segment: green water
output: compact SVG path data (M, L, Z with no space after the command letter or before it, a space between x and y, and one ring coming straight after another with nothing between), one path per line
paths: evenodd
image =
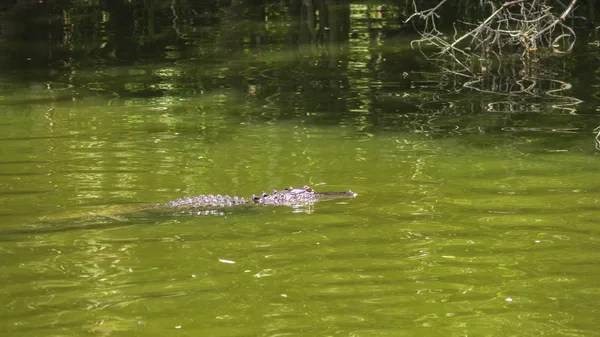
M57 13L70 18L61 47L70 46L71 59L35 52L26 62L5 50L14 45L0 40L0 111L0 336L595 336L600 336L600 273L600 152L597 146L597 50L556 59L548 66L555 78L574 86L561 93L586 102L566 108L557 96L522 97L451 91L419 53L409 49L410 38L385 36L397 14L380 6L350 5L352 34L346 46L290 42L285 9L266 8L269 20L240 27L224 19L223 11L215 11L215 23L205 24L211 13L194 12L157 22L134 31L133 37L156 38L153 53L123 45L76 54L105 40L85 36L86 20L68 11ZM318 191L356 191L356 199L319 202L309 208L265 207L226 209L207 215L136 213L139 206L200 194L250 195L264 191L308 184ZM92 12L93 31L112 42L114 16ZM158 13L169 16L182 8L156 0L168 9ZM153 27L167 36L145 36ZM554 88L552 81L542 83L540 90ZM168 36L174 27L182 35ZM136 22L153 19L135 16Z
M596 335L600 286L597 275L600 185L595 178L600 164L592 142L561 150L520 141L517 137L482 136L437 138L417 133L380 132L367 135L353 127L312 125L293 120L268 122L225 117L216 104L210 114L199 114L194 102L162 107L154 105L80 105L70 101L15 106L4 114L1 163L2 241L0 252L0 331L12 336L107 335L119 336L210 335L215 336L344 335L349 336ZM324 191L355 190L359 197L344 203L322 202L303 212L268 207L204 216L162 215L127 215L120 217L59 217L138 202L157 202L200 193L248 194L302 183ZM58 218L54 221L38 221L48 214Z

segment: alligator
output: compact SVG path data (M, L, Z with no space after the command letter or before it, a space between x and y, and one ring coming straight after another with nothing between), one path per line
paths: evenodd
M199 195L191 197L186 197L162 203L149 204L119 205L111 207L107 207L100 211L82 212L76 212L69 215L64 215L57 217L45 216L40 219L44 221L53 220L63 220L79 218L104 217L120 220L119 216L126 214L145 213L174 213L199 215L206 214L221 214L221 210L238 206L264 205L269 206L286 206L300 209L309 207L316 202L330 199L353 198L357 195L354 191L340 192L317 192L308 186L296 187L291 187L280 190L274 190L269 193L263 192L259 195L253 195L249 197L243 197L224 195Z
M296 187L298 188L291 187L280 190L274 190L270 193L263 192L259 195L253 195L248 198L235 196L221 195L202 195L177 199L166 203L156 205L160 208L175 209L184 212L190 212L238 206L239 205L250 205L255 204L259 205L282 206L287 206L297 208L309 206L318 201L343 198L354 198L357 194L350 190L346 192L317 192L308 186Z

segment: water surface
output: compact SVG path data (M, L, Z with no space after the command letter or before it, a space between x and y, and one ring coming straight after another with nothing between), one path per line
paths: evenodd
M598 279L600 198L599 159L594 129L599 124L592 102L584 102L571 111L556 106L556 99L504 98L472 92L452 94L425 85L430 70L415 52L406 51L410 39L380 37L382 45L369 45L363 7L352 7L355 32L345 64L330 68L322 50L311 60L303 54L311 45L288 45L265 24L255 29L272 34L271 45L242 44L236 54L209 39L223 29L218 24L186 38L193 47L173 46L172 52L132 64L111 59L51 70L30 70L24 78L3 67L4 81L0 87L0 220L0 333L7 336L198 336L463 336L496 335L519 336L595 336L598 330L600 284ZM320 191L356 191L356 199L321 202L301 210L284 207L255 207L225 210L204 216L111 211L198 194L215 193L246 196L263 191L307 184ZM583 101L595 94L579 86L573 89ZM573 82L588 78L589 73L579 72ZM399 74L413 70L406 79Z

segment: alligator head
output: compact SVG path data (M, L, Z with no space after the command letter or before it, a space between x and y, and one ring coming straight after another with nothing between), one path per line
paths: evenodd
M274 190L268 194L264 192L259 196L253 195L251 198L252 202L266 205L297 206L309 205L315 202L323 200L343 198L353 198L357 195L354 191L340 192L316 192L309 185L295 188L291 187L281 190Z

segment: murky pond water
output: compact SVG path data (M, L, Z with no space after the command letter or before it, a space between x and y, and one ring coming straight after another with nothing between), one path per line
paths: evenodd
M189 56L162 63L84 67L21 78L7 70L0 91L0 242L0 334L8 336L287 336L532 336L545 335L592 336L598 334L600 214L600 155L595 142L595 111L588 105L570 113L551 102L501 102L494 97L466 94L444 99L412 78L400 78L408 63L400 50L351 49L350 65L341 73L305 64L297 49L278 51L251 50L248 55L210 62ZM356 199L323 201L307 208L253 207L225 209L206 215L134 212L138 204L162 202L186 196L213 193L247 196L260 191L308 184L319 191L357 191ZM380 52L380 66L368 60Z

